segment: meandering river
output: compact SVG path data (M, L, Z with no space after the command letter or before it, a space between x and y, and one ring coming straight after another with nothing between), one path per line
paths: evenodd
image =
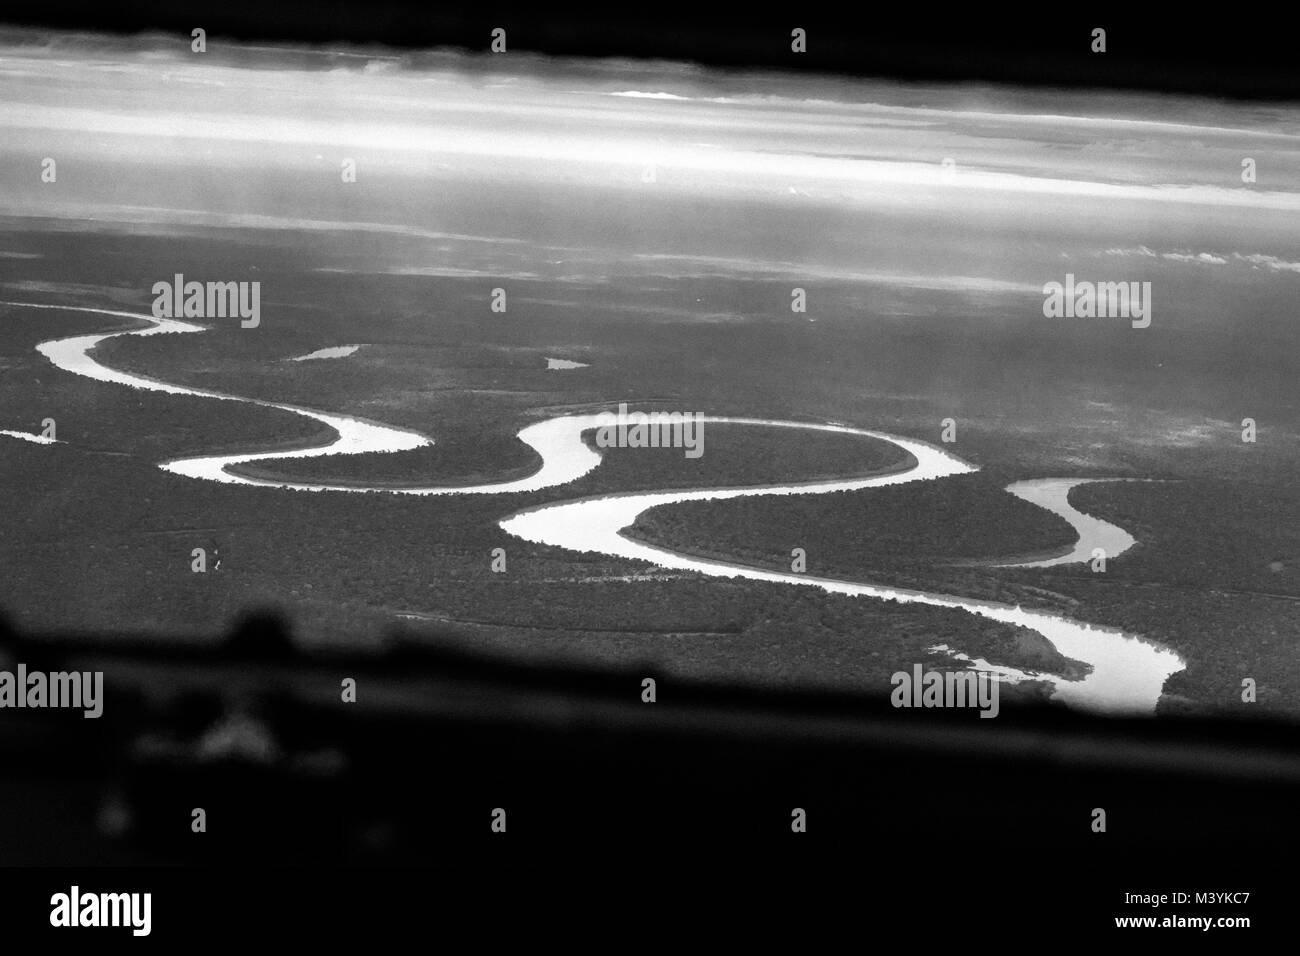
M835 480L754 487L632 493L547 505L519 512L501 520L501 528L523 540L566 549L646 561L664 568L820 589L826 592L961 609L991 620L1027 627L1045 636L1063 655L1091 664L1092 672L1080 681L997 668L1004 680L1043 679L1053 684L1052 697L1075 707L1112 712L1153 712L1166 679L1185 666L1173 651L1119 631L1096 627L1039 611L947 595L751 567L682 554L636 541L621 534L647 509L679 502L765 495L815 494L868 488L968 473L976 468L942 448L918 440L844 425L711 416L704 421L863 435L896 444L916 461L911 467L886 474ZM288 411L325 424L336 432L336 439L311 448L173 459L159 464L170 473L198 479L309 492L384 492L407 495L501 494L534 491L573 482L600 465L601 455L582 438L604 421L598 414L561 415L522 428L517 437L538 452L543 465L523 479L467 486L400 487L336 485L252 478L231 473L228 467L257 460L403 451L430 445L433 440L416 432L313 409L172 384L116 370L96 362L90 354L98 344L117 336L200 332L203 326L138 313L43 303L3 302L11 306L84 312L142 321L146 327L46 341L37 348L57 367L95 380L166 393L248 403ZM1075 479L1062 479L1027 496L1025 482L1007 489L1068 519L1080 535L1073 552L1030 567L1089 559L1093 547L1103 547L1114 557L1117 528L1072 510L1064 498Z
M1059 515L1072 525L1078 536L1075 546L1063 554L1035 560L999 563L1003 567L1022 567L1039 568L1092 560L1093 549L1100 548L1108 560L1130 549L1137 542L1124 529L1079 511L1069 504L1068 493L1076 486L1099 481L1132 479L1063 479L1055 478L1020 481L1007 486L1006 490L1022 499Z

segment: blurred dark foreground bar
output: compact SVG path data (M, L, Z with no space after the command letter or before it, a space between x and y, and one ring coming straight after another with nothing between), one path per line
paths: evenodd
M1299 844L1300 753L1295 725L1253 721L1103 719L1048 706L1003 708L995 720L975 711L899 710L862 697L688 683L640 668L598 671L543 667L395 642L385 653L309 654L296 650L276 618L255 616L213 648L179 649L119 636L33 639L0 632L3 669L104 672L103 716L87 720L79 710L0 709L0 863L64 869L0 870L0 917L11 939L30 933L129 934L127 930L50 928L51 893L141 891L155 893L156 937L188 941L299 913L290 938L364 930L383 914L384 926L420 925L434 903L442 922L499 904L590 908L612 893L616 910L643 920L657 894L719 914L750 887L783 896L782 913L808 906L885 922L964 913L969 921L1011 919L1015 932L1117 933L1113 918L1154 912L1125 902L1125 893L1227 891L1252 893L1247 905L1169 907L1154 914L1251 915L1257 940L1288 883L1274 866ZM657 702L642 702L644 677L657 676ZM355 680L355 702L343 701L344 680ZM830 902L851 891L849 912ZM1096 810L1105 810L1105 832L1095 831ZM743 911L763 914L751 895Z
M9 865L198 864L251 861L262 863L429 864L456 845L469 851L502 843L597 849L612 842L776 848L798 841L911 852L933 840L994 839L1089 859L1125 852L1170 855L1192 843L1199 852L1300 843L1300 737L1294 724L1257 720L1115 719L1005 702L997 719L981 719L976 709L896 709L864 696L767 690L688 682L644 669L590 670L529 664L395 642L384 652L309 654L296 650L277 618L254 616L219 646L185 650L122 637L31 640L9 633L0 637L3 669L104 672L103 716L87 720L80 710L0 709L0 860ZM656 703L642 702L642 680L656 677ZM1097 809L1105 810L1105 832L1096 832ZM207 830L194 832L199 808Z

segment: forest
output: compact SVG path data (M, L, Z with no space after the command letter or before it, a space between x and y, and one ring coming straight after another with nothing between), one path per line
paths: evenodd
M1289 430L1281 331L1236 341L1234 349L1257 351L1259 375L1239 382L1203 359L1216 331L1181 339L1155 327L1120 350L1089 328L1054 331L1051 342L994 319L1007 302L933 290L907 295L828 281L817 287L818 322L791 317L782 282L714 275L671 280L652 274L589 284L510 280L511 312L495 316L486 308L490 284L475 278L320 271L355 265L361 253L338 238L232 229L178 237L13 229L9 245L34 259L0 259L5 297L145 311L159 261L184 274L258 275L263 295L258 329L217 321L201 334L114 339L97 353L99 361L167 381L366 418L430 435L434 446L402 454L256 462L250 475L395 485L500 481L530 473L537 459L514 435L541 417L618 405L850 424L938 442L944 418L956 420L954 452L981 470L961 477L835 494L690 503L648 512L628 534L681 550L788 571L793 547L806 549L809 573L1041 607L1158 640L1180 651L1189 665L1168 682L1160 710L1239 707L1241 678L1257 680L1261 706L1292 710L1300 696L1300 535L1297 444ZM515 655L647 662L670 672L786 684L888 687L889 674L919 661L952 662L929 649L940 644L998 663L1067 672L1073 666L1027 634L956 611L826 595L811 589L665 573L639 563L527 544L499 530L502 517L536 504L625 491L755 484L870 474L902 464L897 448L867 438L742 426L709 426L706 455L688 460L676 449L606 449L604 464L576 483L531 494L428 498L370 493L297 493L196 482L159 471L158 462L179 456L300 447L329 440L329 431L293 414L237 403L132 391L60 372L34 350L42 340L130 326L129 319L2 307L0 427L31 431L53 416L60 445L4 441L0 465L7 506L0 510L0 610L16 625L46 633L99 628L189 642L210 640L252 607L284 610L302 643L380 644L396 631ZM1002 491L1008 482L1033 477L1144 477L1158 482L1093 484L1073 491L1074 505L1129 530L1140 544L1095 575L1084 566L1004 570L989 563L1069 546L1074 536L1067 523ZM290 358L343 342L366 345L347 359L294 363ZM1243 408L1261 421L1258 444L1241 443ZM547 370L547 355L584 361L587 369ZM193 548L208 552L208 571L191 572ZM492 549L505 548L507 571L491 571ZM1150 379L1155 360L1184 376ZM69 261L80 263L78 285L63 282Z

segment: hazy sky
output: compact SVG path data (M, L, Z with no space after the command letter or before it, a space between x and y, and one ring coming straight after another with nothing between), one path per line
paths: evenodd
M571 63L524 55L291 50L234 46L210 37L208 53L191 54L187 38L64 37L48 40L14 32L0 41L0 214L150 224L347 229L372 239L396 235L428 244L428 255L408 250L385 267L395 271L500 272L584 281L618 268L654 268L670 274L795 272L943 288L1035 291L1068 265L1117 264L1297 277L1296 213L1300 211L1300 112L1293 108L1129 95L907 86L798 76L718 73L677 64ZM57 184L39 180L43 157L58 161ZM356 161L357 183L343 183L339 169L346 158ZM1257 183L1242 183L1242 161L1256 161Z

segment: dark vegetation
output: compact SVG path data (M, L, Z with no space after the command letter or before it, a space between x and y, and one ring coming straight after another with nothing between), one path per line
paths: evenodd
M765 484L867 474L901 465L907 457L898 447L871 438L740 425L704 424L704 455L686 459L681 448L600 448L604 461L582 482L583 493L733 485L738 483ZM379 485L437 485L440 458L459 463L474 462L475 473L456 475L454 483L493 483L528 476L541 466L540 456L524 445L530 465L503 473L492 466L491 451L507 442L490 437L480 441L462 426L452 425L459 444L445 445L435 439L434 446L406 452L368 456L352 461L336 456L298 462L293 460L266 460L233 469L236 473L280 480L368 483ZM594 432L588 432L583 439L595 449ZM509 448L510 457L518 457L518 447Z
M1036 541L1045 552L1075 539L1072 530L1052 527L1058 520L1006 493L979 474L946 480L955 487L949 500L935 482L802 499L769 497L660 508L641 516L635 536L660 545L714 555L731 554L748 564L788 569L790 546L807 549L810 574L918 587L1056 610L1074 618L1141 634L1177 649L1189 667L1171 678L1164 706L1240 707L1241 679L1255 679L1261 703L1284 708L1291 688L1300 686L1300 578L1296 575L1300 544L1300 490L1284 481L1207 479L1144 483L1115 482L1081 486L1070 493L1074 507L1129 529L1140 544L1108 562L1104 575L1080 564L1041 569L998 569L962 566L953 562L977 557L1006 558L1018 553L1016 541ZM904 515L912 515L915 549L905 547ZM947 501L966 501L967 508L949 512Z
M335 237L229 231L210 238L37 233L10 232L6 245L44 258L0 261L0 297L149 310L148 286L165 274L257 276L264 282L262 329L216 320L205 334L119 339L103 349L102 361L170 381L369 418L433 435L435 447L402 455L258 464L284 477L405 483L496 481L529 473L536 461L514 434L535 417L617 404L848 423L937 441L943 417L958 419L956 452L982 468L970 477L828 496L738 500L652 512L637 532L682 548L788 570L791 547L806 547L812 572L1056 608L1079 620L1122 627L1176 646L1190 665L1168 683L1165 706L1234 706L1243 675L1259 681L1261 706L1289 709L1300 696L1296 455L1293 330L1267 324L1229 346L1258 373L1243 380L1215 359L1229 343L1209 325L1181 337L1161 329L1118 346L1094 326L1034 334L993 319L1010 303L946 293L899 293L830 284L819 292L818 323L788 314L788 289L779 282L649 277L591 286L512 280L510 313L487 310L487 281L311 271L346 260ZM121 327L110 317L1 307L0 427L38 431L42 417L55 417L61 445L46 447L0 438L0 605L23 629L133 629L184 642L207 641L251 605L283 608L302 643L369 645L400 620L425 641L497 646L523 656L650 660L681 673L791 683L887 686L889 673L926 659L935 643L1011 665L1033 658L1016 633L960 612L828 596L792 587L674 575L622 581L642 564L527 545L497 528L502 516L539 503L636 488L757 483L888 468L892 449L864 439L709 426L704 459L686 460L679 451L616 451L582 482L534 494L441 498L335 493L311 495L192 482L157 470L164 458L323 443L329 433L292 414L234 403L138 392L56 371L33 348L44 339ZM1000 491L1007 482L1033 476L1163 477L1165 483L1092 485L1074 492L1076 505L1131 530L1141 545L1095 576L1084 567L1008 571L958 563L1052 549L1073 537L1060 521ZM368 347L346 359L294 364L285 360L325 346L361 342ZM586 370L546 371L546 354L591 362ZM1238 421L1247 413L1260 421L1259 443L1242 445ZM209 550L208 573L190 572L192 548ZM509 572L490 573L490 551L506 548ZM692 321L700 309L728 320Z
M793 547L803 547L809 556L808 573L857 579L872 569L927 569L937 563L1056 550L1071 544L1076 536L1067 521L1002 491L997 479L979 472L932 481L812 496L739 498L721 502L691 502L651 509L639 518L633 535L648 541L672 542L675 547L695 553L733 554L743 562L772 565L774 552L788 559Z

